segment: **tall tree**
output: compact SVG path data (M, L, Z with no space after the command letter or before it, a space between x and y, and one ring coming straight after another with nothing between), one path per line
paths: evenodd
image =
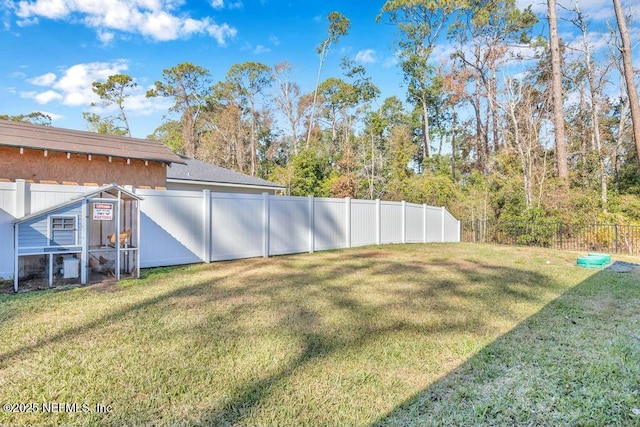
M433 68L429 64L430 57L443 30L451 15L455 10L457 2L450 0L389 0L383 5L381 13L375 20L379 21L384 17L392 24L396 24L403 37L396 42L398 46L401 59L400 65L408 85L409 99L421 107L422 119L422 157L427 158L431 156L429 120L429 102L431 95L431 81Z
M580 8L577 0L576 0L574 9L576 16L572 21L579 29L582 37L582 51L584 58L581 62L587 82L589 96L590 108L591 139L597 153L599 166L599 174L601 190L601 199L603 212L607 213L608 195L608 180L606 164L607 155L605 151L604 142L601 130L601 117L600 108L603 86L608 82L607 77L612 63L606 63L598 73L592 56L592 47L589 42L587 27L588 25Z
M298 107L300 104L300 88L298 84L291 81L289 74L291 70L291 66L287 61L274 65L273 77L277 84L277 93L274 97L274 102L285 117L289 126L291 142L290 147L294 155L298 153L299 134L298 132L302 115Z
M568 167L563 104L562 77L562 69L557 22L556 0L547 0L549 28L550 34L550 42L552 73L552 83L553 117L558 175L561 180L566 183L568 179Z
M487 139L487 153L489 149L488 144L489 132L492 136L494 151L508 148L500 138L500 131L497 101L498 93L497 75L499 67L505 62L505 58L514 59L512 47L526 45L530 40L529 32L538 19L529 6L522 11L518 8L515 0L482 0L469 3L465 8L464 12L454 25L451 34L458 40L459 46L456 56L461 59L464 66L472 69L476 77L476 93L480 87L485 93L487 116L484 121L485 128L482 132ZM475 110L480 113L480 106L476 105Z
M160 96L174 98L174 105L169 110L181 114L182 132L184 141L185 153L188 157L195 158L199 142L197 132L197 122L210 87L210 75L207 69L189 62L185 62L171 68L163 70L163 81L156 81L153 89L147 90L146 97L153 97Z
M640 108L637 91L634 79L634 72L632 62L631 45L625 17L620 0L613 0L614 9L616 15L616 19L621 39L621 44L620 51L623 59L624 75L631 113L632 125L638 160L640 164Z
M234 64L227 74L227 78L232 84L240 97L241 103L248 106L251 132L250 137L250 173L253 177L256 173L256 160L257 146L256 125L257 115L256 106L257 98L265 89L271 85L273 79L270 68L264 64L253 62L246 62L242 64Z
M308 131L306 143L307 149L310 142L313 129L318 90L320 83L320 76L324 61L331 45L337 43L340 37L346 35L350 26L350 21L343 15L336 11L334 11L328 14L329 25L328 32L328 37L320 43L317 48L317 51L320 57L320 61L318 71L309 120L308 127Z
M91 103L92 106L99 106L106 108L116 105L118 109L118 115L114 118L108 117L104 119L95 114L85 114L85 118L91 124L97 124L99 129L108 129L110 124L115 133L126 136L131 136L130 126L125 112L124 103L129 94L128 92L138 86L129 75L123 74L110 75L105 82L92 82L92 91L102 100L98 103ZM99 122L101 119L107 122L101 127ZM122 125L115 125L119 123ZM98 123L95 123L97 119Z

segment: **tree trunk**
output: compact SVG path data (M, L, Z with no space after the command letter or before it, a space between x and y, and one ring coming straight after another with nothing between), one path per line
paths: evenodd
M309 149L309 146L313 129L315 115L315 111L317 102L317 95L320 82L320 78L323 65L325 57L327 44L323 43L322 49L320 55L320 62L317 75L316 83L314 91L312 104L308 127L308 131L305 148Z
M423 98L422 102L423 124L423 161L431 156L430 150L430 141L429 128L428 107L426 102Z
M563 182L567 183L568 177L567 152L565 137L564 117L563 108L562 83L561 61L556 12L556 0L547 0L550 35L551 62L552 64L552 89L554 118L555 140L557 161L558 175Z
M621 5L620 0L613 0L614 9L622 43L621 51L623 62L625 80L631 112L632 125L638 160L640 165L640 106L638 102L638 97L634 79L634 72L632 64L631 48L629 35L623 10Z
M451 145L452 152L451 157L451 167L452 179L455 183L456 179L456 137L457 117L457 113L454 109L453 114L452 126Z
M477 161L478 168L481 173L485 174L485 161L486 155L484 144L484 137L483 126L480 107L480 98L479 87L476 79L476 88L475 95L473 103L474 112L476 117L476 139Z

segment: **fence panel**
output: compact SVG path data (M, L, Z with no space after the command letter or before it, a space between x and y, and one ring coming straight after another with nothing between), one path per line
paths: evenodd
M139 190L135 193L144 198L140 204L140 231L141 235L140 264L142 268L176 265L202 262L201 256L206 238L203 234L203 202L202 193L189 191L167 190Z
M16 187L14 183L8 183L0 182L0 273L0 279L13 277L14 271L14 254L13 249L14 245L13 228L12 222L15 218L16 212Z
M405 241L411 243L424 242L424 209L422 205L412 204L407 203L406 206L405 218L406 226L406 232Z
M426 224L427 222L426 241L429 242L442 242L442 209L440 208L428 206L426 216L427 214Z
M501 244L547 247L566 250L617 253L635 255L640 254L640 226L630 225L604 224L573 224L550 222L514 222L482 221L463 221L461 240L465 242L483 242Z
M324 250L342 248L346 247L346 210L345 199L314 198L314 250Z
M306 197L269 197L269 254L274 255L296 253L304 252L309 250L309 222L310 218L309 199Z
M211 193L211 261L236 259L262 256L264 247L264 199L261 194Z
M380 203L381 217L381 244L392 243L402 243L402 205L398 202L387 202L385 201Z
M98 188L98 187L75 186L67 185L33 184L29 184L29 205L28 209L32 214L66 202L72 199L80 197L89 192Z
M377 211L376 213L377 206L376 201L366 200L351 200L351 224L350 228L351 232L351 246L361 246L374 244L376 243Z
M452 215L447 211L443 209L444 219L444 242L459 242L459 236L460 224L458 220Z

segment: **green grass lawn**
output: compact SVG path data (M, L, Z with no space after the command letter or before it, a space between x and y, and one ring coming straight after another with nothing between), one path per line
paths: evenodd
M640 360L640 274L582 269L574 266L578 253L531 248L457 244L383 246L145 271L144 279L71 289L0 295L0 403L31 413L0 412L0 425L368 425L640 425ZM97 404L111 407L109 412L97 413ZM42 406L54 402L71 406Z

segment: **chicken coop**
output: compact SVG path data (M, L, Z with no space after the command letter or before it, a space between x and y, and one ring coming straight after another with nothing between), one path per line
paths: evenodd
M140 218L139 205L141 198L128 190L114 184L90 192L80 197L21 218L14 222L15 256L14 291L75 284L82 284L139 277L139 264Z

